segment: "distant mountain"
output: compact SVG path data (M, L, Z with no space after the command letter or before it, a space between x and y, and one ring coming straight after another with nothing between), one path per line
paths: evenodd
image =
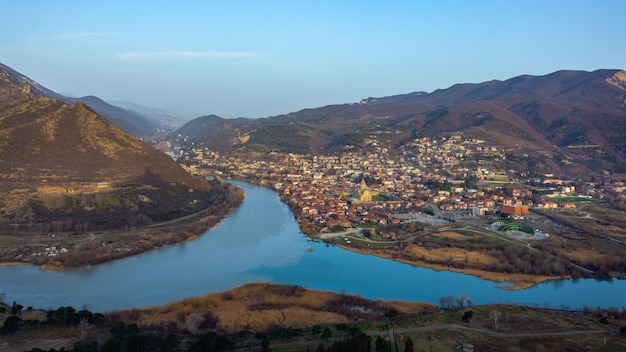
M30 91L36 96L57 99L69 104L79 101L83 102L101 115L126 131L137 137L144 137L153 133L157 128L161 127L160 123L138 113L126 110L116 106L111 105L100 99L94 96L87 96L79 98L66 96L55 92L43 86L31 79L7 66L0 63L0 71L5 73L6 77L14 83L21 84L26 84L30 86Z
M30 226L36 229L42 224L55 221L83 227L86 223L92 228L114 227L129 223L129 219L139 217L147 222L167 219L196 211L222 190L200 178L192 176L166 155L135 138L103 117L83 102L67 104L56 98L49 98L54 94L2 65L0 74L0 231Z
M135 112L148 117L154 121L162 125L172 128L177 128L182 126L187 120L179 117L172 113L155 108L139 105L132 102L126 101L109 101L110 104L117 106L129 111Z
M626 72L619 70L599 70L594 72L574 71L560 71L544 76L521 76L502 81L497 80L475 84L459 84L429 93L420 92L388 97L363 99L359 103L327 106L263 119L247 119L227 120L216 117L201 117L190 122L177 131L189 136L189 142L226 152L236 152L277 150L287 152L326 153L352 146L364 147L363 141L375 134L392 151L411 139L424 136L434 138L460 132L465 138L476 138L506 149L511 159L502 167L581 175L606 169L622 172L626 172Z
M159 122L141 114L136 112L127 110L117 106L112 105L95 96L84 96L86 97L74 98L65 97L61 100L69 104L79 101L84 103L88 106L93 109L99 114L134 136L139 137L145 137L155 132L161 125Z

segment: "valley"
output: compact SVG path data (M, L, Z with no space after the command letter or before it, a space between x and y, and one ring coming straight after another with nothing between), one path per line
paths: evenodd
M589 349L608 340L613 348L623 343L618 332L623 315L611 290L602 285L626 278L626 209L623 138L623 70L561 71L545 76L520 76L508 80L456 85L436 92L363 99L358 103L322 107L261 119L225 119L212 115L198 118L170 133L135 113L127 114L93 96L69 100L2 65L0 119L1 133L0 262L5 265L28 264L54 270L58 277L24 268L0 268L11 277L10 290L28 289L24 296L66 301L101 304L103 308L160 305L152 308L110 311L95 323L64 331L66 338L54 341L25 317L38 317L35 309L4 308L3 332L15 328L7 349L33 337L67 348L72 341L110 348L147 330L142 343L174 343L161 337L175 335L184 350L218 337L226 349L264 347L268 334L282 351L332 343L315 329L336 325L338 336L332 344L341 343L346 324L360 323L352 328L351 342L384 344L382 324L401 316L397 330L422 342L422 346L445 349L477 345L484 349L503 349L511 339L528 348L539 348L538 338L554 347L584 342ZM597 297L556 298L562 284L570 294L581 284L596 287L594 294L612 306L590 309ZM134 261L121 271L138 286L101 292L96 286L117 279L121 257ZM330 302L311 302L327 294L320 290L308 292L304 287L244 284L261 279L282 283L305 282L318 288L332 287ZM75 288L69 297L62 289L82 275L102 281ZM414 281L390 292L371 284L376 281L396 285L409 277ZM529 319L542 322L537 330L517 332ZM548 320L558 313L570 325L557 327ZM375 301L345 294L345 288L371 296ZM176 160L143 142L143 138L173 154ZM243 206L244 188L252 192L252 204ZM520 325L503 325L502 314L513 317ZM443 282L449 277L468 284L462 288ZM406 301L427 301L431 304L379 299L390 295ZM530 287L540 290L533 298L522 298ZM207 298L188 298L207 291L218 292ZM523 306L494 304L504 298ZM561 309L557 312L537 309L542 299L546 308ZM170 272L167 288L157 284ZM436 282L424 291L420 280ZM182 303L161 306L183 295ZM221 222L228 222L228 233L221 233ZM472 313L481 319L471 328ZM116 335L120 327L134 332ZM300 231L308 240L292 238ZM330 271L319 272L321 262ZM160 272L147 274L145 266ZM23 281L38 276L41 282ZM252 191L250 183L264 188Z

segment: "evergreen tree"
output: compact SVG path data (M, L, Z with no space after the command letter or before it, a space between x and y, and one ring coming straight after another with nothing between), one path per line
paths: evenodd
M410 337L406 339L404 352L414 352L414 344L411 338Z
M266 334L262 340L262 344L261 345L264 352L272 351L270 349L270 343L269 339Z

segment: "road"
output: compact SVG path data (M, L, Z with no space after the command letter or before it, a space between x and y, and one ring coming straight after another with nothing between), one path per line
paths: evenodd
M314 236L322 240L327 239L332 239L338 237L346 236L351 235L358 234L360 233L362 229L360 228L354 228L341 232L323 233L319 233Z
M529 333L525 332L519 333L502 333L479 327L472 327L461 324L438 324L426 326L394 329L396 334L403 334L419 332L424 332L448 329L458 329L478 332L489 336L505 338L510 337L536 337L559 336L586 335L593 334L618 334L619 330L614 329L596 330L571 330ZM273 348L280 347L309 346L317 344L326 344L345 339L345 337L341 338L323 339L272 344ZM386 333L383 331L368 331L366 334L373 337ZM250 350L246 349L239 348L235 350Z
M396 329L395 333L408 333L429 331L443 329L458 329L474 331L497 337L534 337L557 336L581 335L594 334L600 334L619 333L619 330L614 329L598 330L571 330L533 333L502 333L479 327L472 327L460 324L439 324L428 326ZM382 332L368 332L368 335L373 336L377 336Z

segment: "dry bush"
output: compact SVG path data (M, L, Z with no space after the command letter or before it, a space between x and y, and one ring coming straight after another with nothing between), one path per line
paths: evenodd
M482 252L465 249L450 247L437 248L432 250L412 244L409 244L405 249L405 254L415 259L421 259L422 261L433 262L459 261L464 262L471 266L473 264L488 264L497 260L496 258L486 253Z
M173 324L182 330L187 330L193 334L214 329L221 332L234 333L244 330L263 332L272 327L287 327L302 328L325 324L348 322L363 319L377 319L383 312L393 308L405 314L430 310L433 305L402 302L383 303L367 300L360 297L321 291L310 291L297 286L262 284L247 284L226 292L210 294L202 297L189 298L163 306L140 310L119 311L114 313L127 323L136 323L141 326L168 326Z
M430 236L456 240L462 240L466 239L466 236L457 232L448 231L444 231L444 232L435 233Z

